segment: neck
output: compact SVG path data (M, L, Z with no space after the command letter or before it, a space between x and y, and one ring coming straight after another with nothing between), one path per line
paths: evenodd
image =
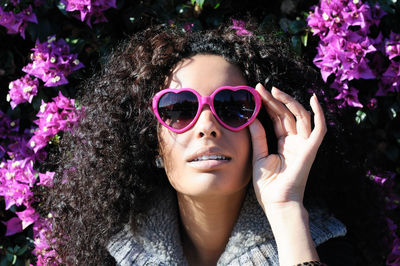
M215 265L223 252L230 236L239 214L240 209L245 195L246 187L238 192L230 195L207 196L201 197L194 197L178 193L178 200L180 215L182 223L182 235L183 249L186 257L190 265Z

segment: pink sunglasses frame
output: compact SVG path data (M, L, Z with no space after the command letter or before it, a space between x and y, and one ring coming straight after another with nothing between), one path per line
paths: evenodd
M230 130L234 131L238 131L244 128L253 122L257 116L260 110L261 106L261 100L260 96L257 91L253 88L248 86L224 86L218 88L209 96L202 96L196 91L194 89L188 88L177 89L169 88L159 91L154 97L152 103L152 108L155 115L159 122L164 126L170 130L176 133L182 133L190 129L197 121L205 104L209 106L214 116L221 125ZM213 104L214 96L222 90L229 90L233 91L244 90L249 91L253 95L255 102L255 110L249 120L245 123L239 127L235 128L231 127L223 122L216 113ZM169 92L178 93L183 91L187 91L192 92L196 96L199 103L198 109L196 115L193 119L188 125L181 129L176 129L169 126L162 120L158 112L158 103L160 98L165 94Z

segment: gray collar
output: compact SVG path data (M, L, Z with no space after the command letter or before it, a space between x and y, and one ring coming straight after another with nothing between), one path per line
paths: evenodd
M175 192L167 189L154 198L154 204L145 217L139 219L139 224L133 235L127 224L123 230L113 237L106 248L116 260L118 265L126 266L131 265L188 265L183 253L180 239L179 218L176 200ZM279 265L277 250L270 226L264 212L257 202L252 185L248 191L236 224L232 232L225 250L218 261L218 265L236 265L249 263L255 265ZM319 209L309 209L310 230L315 244L319 245L331 238L346 235L346 229L344 225L326 212Z

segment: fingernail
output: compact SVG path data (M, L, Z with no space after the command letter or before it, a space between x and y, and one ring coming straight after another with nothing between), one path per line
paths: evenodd
M311 97L313 97L315 102L318 102L318 99L315 93L313 93L313 96Z

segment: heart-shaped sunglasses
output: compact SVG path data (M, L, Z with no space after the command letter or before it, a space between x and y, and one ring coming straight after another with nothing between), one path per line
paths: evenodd
M210 96L202 96L196 91L190 88L174 89L169 88L160 91L154 96L152 104L153 111L160 123L172 131L178 133L182 133L188 130L195 124L201 113L204 104L208 104L213 114L220 124L226 128L233 131L238 131L249 125L256 117L261 107L261 100L259 94L254 88L246 86L238 86L234 87L228 86L217 88Z

